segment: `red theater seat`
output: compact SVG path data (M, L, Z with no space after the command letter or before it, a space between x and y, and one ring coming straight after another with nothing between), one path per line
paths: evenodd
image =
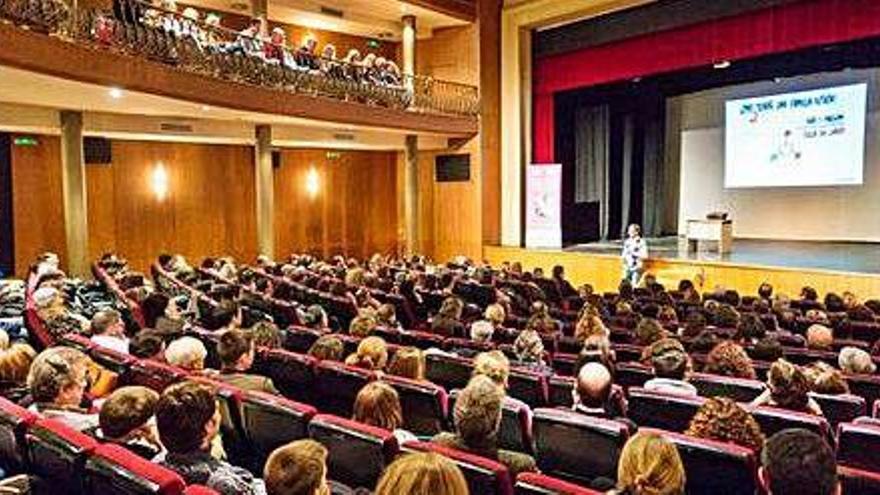
M848 495L877 495L880 491L880 473L872 472L844 466L838 466L838 474L842 489L843 494Z
M175 472L144 459L118 445L100 445L86 461L85 474L86 492L92 495L177 495L183 493L185 486L184 480Z
M693 416L705 401L705 398L674 395L654 392L639 388L631 388L628 393L629 398L628 407L629 418L641 427L651 427L676 432L682 432L687 429Z
M631 387L642 387L646 382L654 377L653 370L649 367L636 362L618 362L615 367L615 383L627 389Z
M517 482L515 486L515 495L602 495L602 492L592 490L561 480L548 476L535 473L522 473L517 478Z
M430 353L426 355L426 375L429 380L443 387L447 390L460 389L464 388L470 380L473 370L473 360L454 356Z
M137 359L128 354L125 354L111 349L95 345L90 352L90 357L98 364L107 369L116 373L123 377L128 371L130 367Z
M20 472L26 466L26 443L25 434L28 428L39 419L38 415L0 396L0 456L1 466L6 470L7 474Z
M201 485L188 485L184 491L184 495L221 495L214 490Z
M277 389L286 397L305 403L312 403L314 387L316 359L310 356L277 349L259 349L254 363L253 372L271 378Z
M275 395L259 392L245 392L241 398L242 423L246 436L259 457L262 461L275 449L291 441L308 437L308 425L312 418L317 414L317 410L312 406L298 403Z
M64 424L52 419L39 419L26 433L27 450L29 458L29 473L38 477L36 493L79 493L82 487L83 471L86 459L98 446L98 442L90 436L72 429Z
M314 403L320 411L339 415L343 417L350 417L353 412L353 406L358 392L368 383L376 379L376 375L374 372L336 362L322 361L315 366L315 392L316 396Z
M160 362L144 359L140 359L133 362L123 378L123 382L128 385L141 385L161 393L167 386L180 381L185 378L187 374L185 370Z
M575 385L575 378L567 376L562 376L554 375L548 381L549 406L571 407L573 403L572 391Z
M433 347L438 349L442 347L444 339L442 336L428 332L416 331L408 331L410 332L401 333L399 337L399 345L412 346L425 350Z
M536 459L541 471L561 478L586 483L597 477L616 478L617 464L622 449L629 437L630 432L627 425L617 421L591 417L571 411L539 408L534 411L533 427L536 449Z
M451 448L428 442L411 442L404 445L403 450L411 452L435 452L452 460L462 471L467 481L470 493L476 495L512 495L513 491L512 481L507 467L496 461Z
M308 428L310 437L324 445L328 450L328 477L341 482L353 488L361 487L372 490L386 465L391 463L398 453L397 441L392 432L335 416L322 414L314 417Z
M446 391L441 387L429 382L422 382L386 374L382 379L396 390L399 396L404 420L404 428L418 435L427 436L436 434L443 430L445 425L448 411L448 399Z
M849 394L835 395L830 395L812 393L810 394L820 406L826 419L828 420L830 428L835 431L838 424L852 421L856 418L866 414L866 406L865 399L861 397Z
M758 487L757 478L757 454L750 449L738 446L730 443L701 439L682 434L657 430L643 429L639 432L653 432L663 435L676 445L685 467L687 481L686 492L699 494L722 493L730 495L753 495Z
M75 333L69 333L60 338L57 345L61 345L74 348L88 354L95 345L89 338L84 335Z
M498 434L498 446L503 449L512 450L531 454L533 450L532 423L532 413L528 405L516 400L505 398L502 404L502 416ZM460 391L454 389L449 395L449 421L450 427L454 426L454 412L455 402Z
M511 368L508 381L508 394L524 402L532 407L542 407L548 403L548 388L546 376L540 373L524 369L515 368Z
M846 377L851 393L865 399L866 404L870 406L880 399L880 376L872 375L847 375Z
M301 327L288 327L283 345L284 349L294 352L306 354L311 347L322 335L321 331L313 329Z
M702 397L714 397L716 396L727 397L739 402L750 402L761 394L765 389L764 383L756 380L729 377L703 373L696 373L689 377L689 382L696 387Z
M837 459L839 463L852 467L871 471L880 472L880 425L874 424L866 424L862 422L843 423L838 426L838 438Z
M761 427L763 433L768 437L781 430L792 428L802 428L813 432L825 438L830 438L830 430L828 422L825 418L805 413L796 412L772 407L763 406L751 409L752 415Z

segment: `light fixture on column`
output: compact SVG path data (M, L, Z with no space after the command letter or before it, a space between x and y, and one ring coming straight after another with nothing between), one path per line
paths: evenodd
M150 186L153 193L158 201L163 201L166 197L168 193L169 183L168 173L163 163L159 162L154 166L150 176Z
M305 187L307 195L313 199L318 194L320 186L320 178L318 172L313 165L309 170L306 175Z

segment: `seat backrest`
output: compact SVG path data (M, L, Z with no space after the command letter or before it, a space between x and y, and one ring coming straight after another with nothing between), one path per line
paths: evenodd
M308 424L318 412L314 407L292 401L276 395L260 392L250 391L244 393L241 398L241 418L244 431L257 456L263 461L274 449L292 441L308 437Z
M271 378L277 389L285 396L300 402L311 403L313 399L316 359L310 356L279 349L259 349L254 363L253 372Z
M20 471L25 468L26 452L26 445L25 434L28 428L39 419L38 415L0 396L0 464L9 474Z
M490 495L513 495L513 486L511 476L506 466L496 461L455 449L428 442L409 442L403 446L403 451L414 452L435 452L452 460L463 472L471 494Z
M847 375L846 378L851 394L864 398L867 405L872 405L875 401L880 400L880 377L873 375L863 375Z
M398 451L397 441L392 432L336 416L320 414L314 417L308 427L310 437L324 445L328 450L328 478L341 482L353 488L361 487L372 490L386 465L393 461Z
M753 495L758 487L757 478L757 464L756 453L750 449L729 443L702 439L682 434L658 430L640 429L640 432L654 432L664 436L676 445L685 468L687 482L686 493L721 493L733 495Z
M133 362L137 359L128 354L121 353L115 350L96 345L90 351L90 356L96 363L109 370L123 377L128 371Z
M575 385L575 378L571 377L554 375L548 379L548 401L550 406L572 407L573 403L572 391Z
M825 417L828 421L832 431L836 431L837 425L841 423L850 422L856 418L866 414L866 404L865 399L859 396L849 394L831 395L811 393L811 397L813 397L820 406Z
M427 436L437 434L445 428L448 409L448 398L445 390L438 385L428 382L422 382L392 375L385 375L382 379L396 390L399 396L404 420L404 428L417 435Z
M303 354L308 352L312 345L321 335L321 331L303 327L288 327L283 344L284 349L294 352Z
M508 394L524 402L532 407L542 407L548 403L548 388L546 376L538 372L516 368L511 368L508 381Z
M515 489L515 495L602 495L602 492L596 491L552 477L535 473L521 473L517 478Z
M618 362L615 366L615 383L627 389L631 387L642 387L644 383L653 378L653 372L650 367L634 362Z
M727 397L739 402L750 402L762 393L766 386L761 382L757 380L737 378L723 376L704 373L694 373L687 380L696 387L702 397L712 397L716 396Z
M592 479L600 476L612 479L616 478L618 460L622 449L629 437L628 425L618 421L591 417L572 411L558 409L540 408L534 411L533 420L533 432L536 448L536 459L541 471L562 478L587 483Z
M651 427L676 432L682 432L687 429L693 416L706 400L701 397L693 397L667 394L649 391L641 388L630 388L628 393L629 399L628 408L629 418L641 427Z
M426 356L426 375L429 380L443 387L447 390L458 389L464 388L470 380L473 369L473 360L459 357L440 354L428 353Z
M355 400L358 393L366 384L376 379L376 374L371 371L330 361L321 361L315 367L315 390L316 396L313 403L319 410L344 417L351 417Z
M553 355L552 360L553 369L557 374L565 376L574 376L576 371L575 369L578 359L578 355L576 354L558 352Z
M875 495L880 493L880 473L862 470L845 466L838 466L838 475L842 488L842 492L847 495Z
M880 472L880 425L864 424L842 423L837 427L838 437L837 459L839 463L852 467L876 472Z
M751 408L752 415L760 426L763 433L768 437L783 429L796 428L802 428L813 432L827 439L830 431L828 422L825 418L806 413L796 412L778 408L765 406Z
M77 493L81 491L83 470L87 456L98 447L98 442L84 433L77 431L58 421L51 419L39 419L27 430L26 437L29 465L29 473L34 474L39 478L42 487L36 493Z
M184 480L175 472L144 459L121 446L106 444L97 447L86 463L85 470L86 493L93 495L177 495L183 493L185 486Z
M154 390L160 393L168 386L181 380L185 377L186 372L179 368L163 363L146 359L139 359L132 362L123 378L123 383L130 385L140 385Z
M410 331L399 335L399 342L401 345L412 346L425 350L433 347L438 348L442 347L444 339L442 336L428 332L416 331Z
M185 488L183 495L221 495L214 490L209 488L202 485L190 485Z

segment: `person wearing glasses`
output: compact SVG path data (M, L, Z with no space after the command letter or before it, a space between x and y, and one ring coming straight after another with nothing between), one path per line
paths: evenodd
M89 368L90 358L80 351L69 347L51 347L39 354L32 364L28 377L28 383L34 402L30 407L32 411L40 413L45 417L55 419L78 431L89 432L97 428L99 422L98 415L82 407L84 395L90 386Z

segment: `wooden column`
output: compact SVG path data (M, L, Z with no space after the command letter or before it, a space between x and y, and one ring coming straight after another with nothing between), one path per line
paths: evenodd
M68 273L73 276L85 277L89 275L88 225L87 206L86 176L83 152L82 131L82 112L60 111L63 206L67 252Z
M405 139L405 153L404 157L405 163L404 211L406 231L406 253L409 255L416 254L420 254L418 212L419 204L418 138L416 135L407 135Z
M274 259L274 173L272 161L272 138L271 125L257 125L255 129L256 140L255 145L255 182L257 241L258 253Z
M403 25L402 38L402 71L405 77L404 83L407 88L412 89L413 85L412 77L415 73L416 63L416 19L414 15L407 15L402 18Z
M268 17L268 0L252 0L252 18L260 20L260 35L264 37L268 36L269 32Z

